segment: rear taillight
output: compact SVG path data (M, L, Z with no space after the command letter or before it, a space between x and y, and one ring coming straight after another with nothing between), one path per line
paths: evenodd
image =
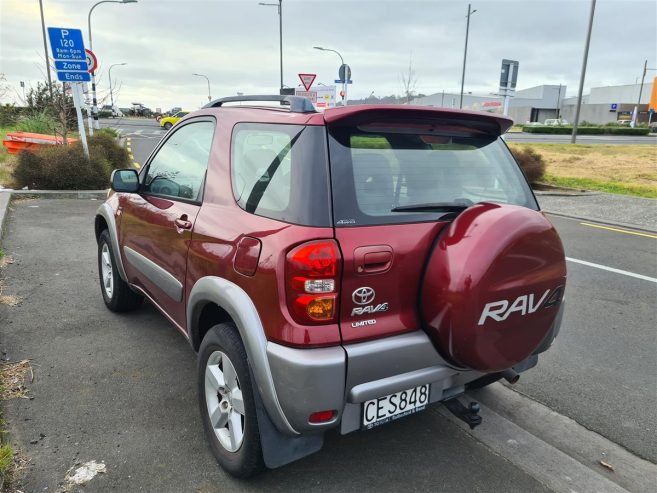
M334 240L316 240L297 246L286 255L286 280L287 302L290 312L295 321L304 325L315 325L332 323L336 321L337 309L337 290L341 268L341 258L337 244Z

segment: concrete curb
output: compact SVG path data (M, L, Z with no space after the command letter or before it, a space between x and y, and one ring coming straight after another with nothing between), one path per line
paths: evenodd
M430 411L444 416L474 438L524 471L555 492L606 492L649 491L657 470L657 466L583 426L536 401L500 384L496 383L486 388L467 394L479 402L484 423L474 431L468 430L468 426L453 416L444 406L436 406ZM614 471L607 470L600 461L613 464Z
M12 197L32 198L53 199L72 199L95 200L104 200L107 196L108 190L89 190L71 191L65 190L61 191L57 190L0 190L0 240L2 239L8 214L9 207Z
M6 220L8 208L11 196L11 193L0 193L0 241L2 240L4 229L4 225Z

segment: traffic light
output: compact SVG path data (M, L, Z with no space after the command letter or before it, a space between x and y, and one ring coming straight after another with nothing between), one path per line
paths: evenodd
M340 94L341 97L344 101L345 95L345 91L343 90L341 90L339 94Z

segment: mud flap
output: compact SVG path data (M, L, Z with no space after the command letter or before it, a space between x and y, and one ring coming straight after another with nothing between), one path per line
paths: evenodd
M298 460L321 450L324 439L324 433L305 435L290 436L282 433L278 430L270 418L259 393L251 371L252 388L254 389L254 394L260 438L264 462L267 468L274 469Z

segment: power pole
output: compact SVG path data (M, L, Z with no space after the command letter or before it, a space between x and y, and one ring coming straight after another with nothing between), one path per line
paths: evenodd
M590 41L595 8L596 0L591 0L591 5L588 29L582 65L578 94L578 98L575 116L571 138L571 143L574 144L576 143L577 130L582 102L582 96L585 77Z
M641 102L642 91L644 83L646 73L647 69L647 60L645 60L644 65L640 88L638 100L636 107L634 109L631 125L634 128L638 122L639 109Z
M466 27L465 45L464 52L461 84L459 108L462 108L463 103L464 83L466 64L467 54L468 40L469 32L470 16L477 10L471 11L471 4L468 4L468 9Z

